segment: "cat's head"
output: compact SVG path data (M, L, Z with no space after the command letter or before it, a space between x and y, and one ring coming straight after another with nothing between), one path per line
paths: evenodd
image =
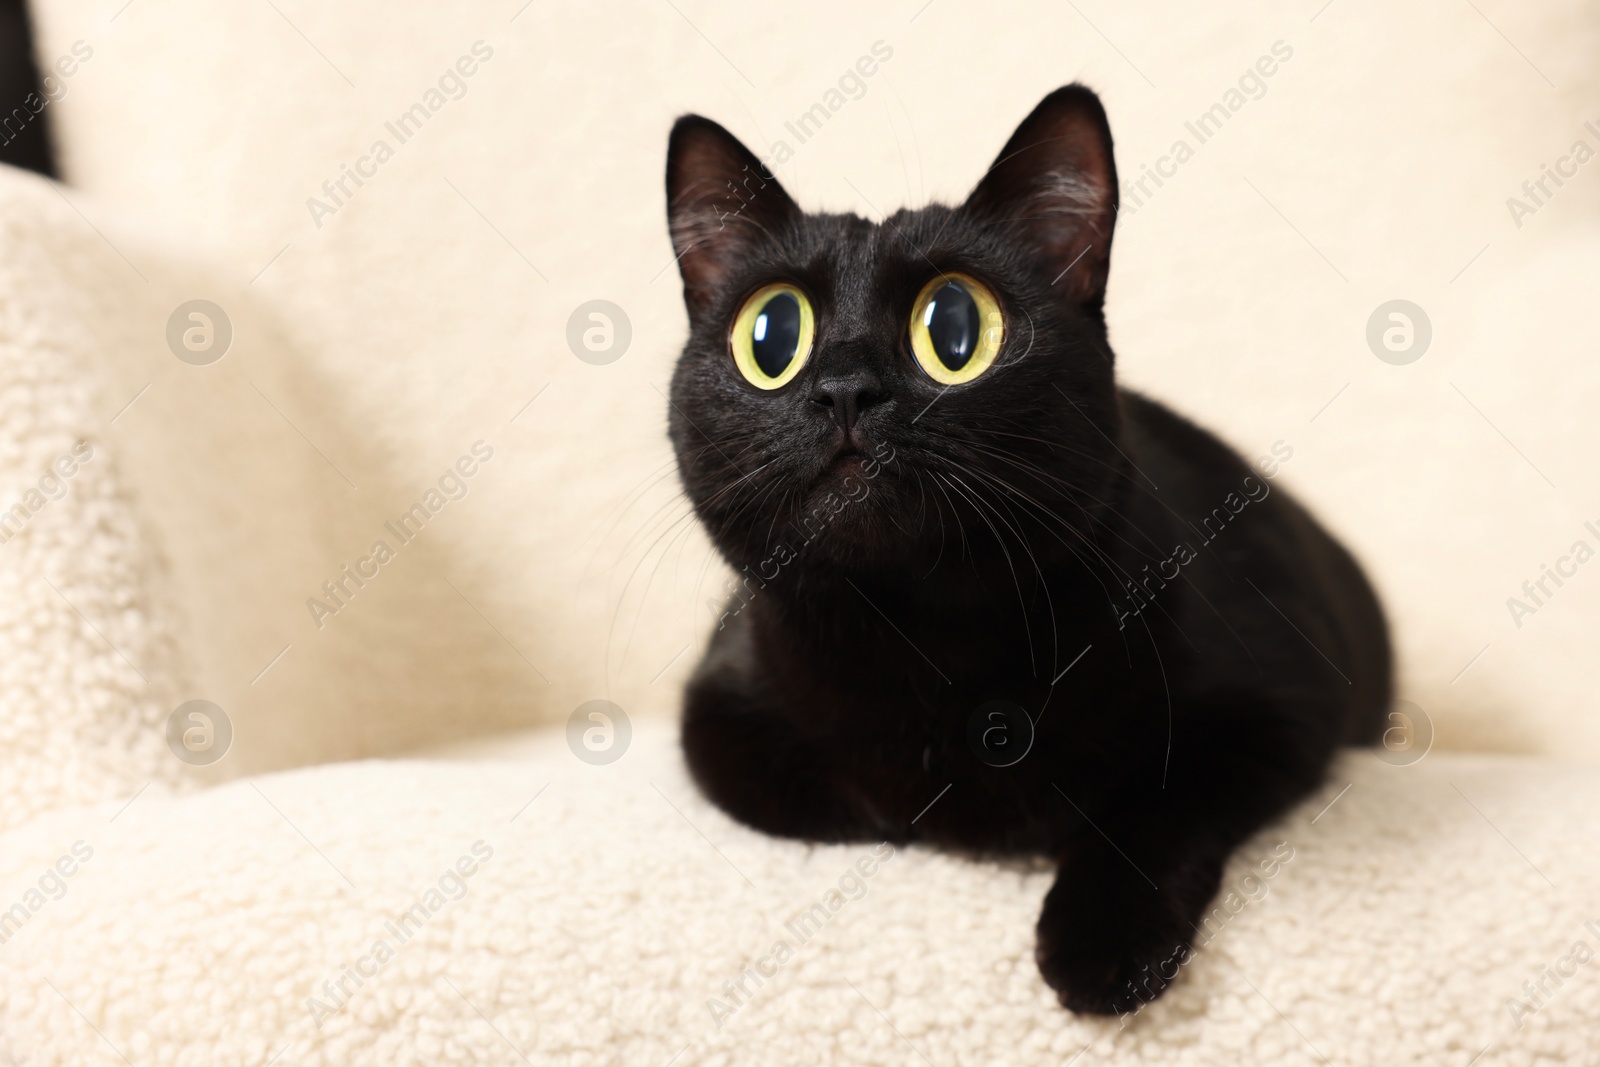
M1109 127L1097 96L1074 84L1052 93L1024 120L964 204L899 211L876 223L854 215L804 214L757 158L722 127L697 115L680 118L671 133L667 166L669 220L692 329L671 385L670 430L685 488L717 546L737 568L793 553L812 564L879 569L999 556L1054 529L1057 550L1081 537L1113 471L1117 408L1102 309L1118 198Z

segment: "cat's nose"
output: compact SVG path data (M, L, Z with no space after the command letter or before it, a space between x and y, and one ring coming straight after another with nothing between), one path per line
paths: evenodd
M816 383L809 398L811 402L827 410L832 418L847 435L867 409L890 399L877 376L866 370L857 370L849 373L825 376Z

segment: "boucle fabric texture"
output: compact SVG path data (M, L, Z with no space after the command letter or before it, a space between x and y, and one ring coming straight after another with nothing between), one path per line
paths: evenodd
M42 180L8 170L0 176L0 388L0 781L0 831L59 806L125 796L153 783L174 784L183 768L166 749L163 730L174 691L169 619L157 594L162 581L159 551L150 545L120 476L116 411L105 407L89 355L106 339L91 323L130 314L137 304L127 286L97 288L104 246L56 190Z
M650 725L611 766L580 764L556 730L493 745L503 760L363 762L262 776L199 794L61 811L9 836L0 852L0 884L15 896L76 848L93 852L0 951L0 1048L20 1064L364 1064L950 1065L1175 1064L1471 1063L1482 1065L1591 1062L1600 994L1600 861L1591 837L1600 779L1593 771L1510 757L1433 754L1406 768L1353 752L1336 767L1325 789L1242 849L1231 864L1200 949L1165 997L1123 1022L1075 1018L1058 1008L1032 962L1032 925L1051 876L1047 869L872 844L810 847L745 831L699 798L684 775L671 730Z

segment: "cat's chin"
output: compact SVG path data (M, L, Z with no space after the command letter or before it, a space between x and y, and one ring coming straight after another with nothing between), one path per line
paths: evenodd
M868 502L872 496L881 494L887 483L882 465L863 452L852 449L844 449L835 454L812 479L808 494L808 501L813 507L826 502L829 495L849 501L851 507Z
M841 487L847 479L863 479L871 462L870 458L863 453L855 450L842 451L832 459L824 471L824 477L840 483Z
M891 568L904 563L917 549L915 524L898 517L902 507L900 487L880 466L875 467L868 456L843 455L834 459L813 481L788 529L802 539L806 558L849 567Z
M861 518L879 511L887 495L892 493L892 478L888 476L883 464L856 449L841 449L821 466L805 488L803 511L816 515L820 509L834 522Z

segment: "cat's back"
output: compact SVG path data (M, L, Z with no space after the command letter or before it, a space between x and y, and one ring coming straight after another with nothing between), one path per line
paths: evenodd
M1315 634L1350 683L1346 742L1367 744L1380 734L1392 689L1392 662L1386 620L1376 594L1359 563L1329 531L1275 479L1293 454L1292 444L1279 440L1253 462L1245 459L1215 435L1157 401L1128 390L1118 390L1123 420L1121 440L1138 480L1127 510L1135 523L1182 539L1199 553L1222 561L1222 568L1191 570L1193 579L1211 573L1205 592L1212 604L1233 602L1249 610L1288 614L1303 631Z

